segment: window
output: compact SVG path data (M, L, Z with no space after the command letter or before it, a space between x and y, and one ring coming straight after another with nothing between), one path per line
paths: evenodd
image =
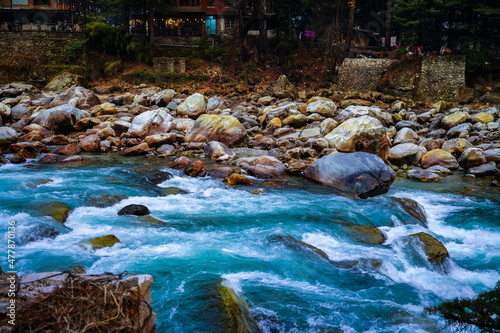
M208 5L206 6L211 7L215 7L215 0L208 0Z
M51 5L51 0L34 0L34 5Z
M200 0L180 0L180 6L199 6L200 4Z
M28 5L28 0L12 0L12 5Z
M231 29L235 28L235 22L234 18L227 18L226 21L226 27L227 29Z
M230 7L234 8L236 7L235 0L225 0L225 7Z

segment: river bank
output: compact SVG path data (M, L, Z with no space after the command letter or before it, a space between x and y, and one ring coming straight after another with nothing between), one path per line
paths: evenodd
M264 96L219 97L181 94L152 87L138 87L136 92L117 95L99 95L81 87L73 87L60 93L40 92L25 84L2 88L1 167L1 219L18 223L19 269L20 273L82 269L89 274L126 271L153 275L152 304L158 316L158 331L227 331L233 321L227 312L233 302L241 305L261 332L324 331L436 332L436 319L422 315L423 308L454 297L469 297L494 286L498 279L498 228L490 213L498 209L499 117L497 108L487 105L454 106L441 101L424 110L377 93L344 95L335 102L333 92L326 96L301 95L283 78ZM331 169L347 175L332 177Z

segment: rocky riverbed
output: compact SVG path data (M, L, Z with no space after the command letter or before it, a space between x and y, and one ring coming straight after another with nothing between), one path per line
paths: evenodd
M59 93L39 90L30 85L13 83L0 88L0 114L3 125L0 129L0 163L22 163L43 154L38 163L83 163L80 153L118 151L125 155L143 155L147 158L190 156L176 160L174 164L191 176L211 175L224 178L233 183L244 182L244 174L262 178L279 178L288 175L303 175L333 187L343 194L364 197L385 192L394 178L389 169L381 180L377 174L386 164L399 175L426 182L438 181L444 175L457 172L469 179L490 176L497 177L500 158L500 121L497 107L484 104L464 106L440 101L427 108L418 103L372 92L364 94L354 93L341 95L323 90L320 96L305 92L298 92L283 75L269 90L270 95L262 96L256 94L238 97L207 96L197 93L187 96L170 89L164 90L155 87L139 86L136 91L117 95L97 95L92 91L79 86L73 86ZM364 161L352 160L337 163L349 163L350 179L342 185L334 185L335 176L313 172L313 162L331 154L369 152ZM207 171L204 165L192 158L201 154L228 166ZM372 170L373 177L355 190L348 189L363 177L368 160L373 161ZM234 154L234 147L248 148L246 156ZM493 185L499 185L496 178L487 181ZM234 173L242 175L229 177Z
M110 195L110 189L117 186L111 178L104 196L85 198L71 207L61 202L44 203L34 215L49 216L59 223L31 222L22 214L18 216L29 232L20 241L29 248L31 243L51 239L69 232L81 239L75 256L102 251L122 251L121 242L125 239L129 246L137 246L129 238L131 233L116 226L117 237L104 227L107 222L99 220L101 214L125 224L131 219L143 225L166 228L161 214L180 208L169 206L168 196L174 197L187 191L180 187L164 185L192 179L199 197L177 199L190 221L192 204L214 206L219 208L205 208L209 227L219 218L229 231L237 225L229 217L234 213L229 196L244 196L247 207L246 216L264 208L266 202L279 200L272 194L262 194L264 188L280 189L289 187L289 176L304 176L328 191L346 197L322 212L324 220L331 216L330 208L349 216L344 206L352 207L362 219L353 223L339 220L334 223L341 236L374 249L390 245L399 261L400 239L422 251L430 276L457 270L455 266L446 263L450 256L446 247L430 233L445 241L451 235L440 229L427 230L426 212L416 200L394 197L380 199L384 205L404 215L402 224L389 214L371 219L366 209L375 202L363 203L364 199L388 192L396 177L404 177L435 190L439 185L424 182L449 183L450 175L464 178L461 182L482 186L498 186L500 155L499 109L486 104L461 105L440 101L430 105L401 100L375 92L341 94L329 91L299 92L282 76L266 95L253 94L237 97L185 95L171 89L163 90L155 87L139 86L133 91L115 95L99 95L85 87L73 86L61 92L41 91L30 85L14 83L0 88L0 163L35 168L47 165L71 168L75 164L92 165L97 155L145 156L145 166L152 161L165 167L136 169L126 180L152 184L154 193L161 189L160 198L145 196L135 185L126 190L136 193ZM248 230L260 230L256 237L267 239L261 244L298 251L337 269L358 268L375 276L382 270L395 281L399 277L383 264L384 255L353 260L350 253L343 259L335 258L341 249L331 248L335 241L317 231L323 227L316 215L323 210L325 199L321 196L306 204L312 195L296 195L297 208L310 212L318 226L304 227L302 239L285 234L282 230L262 230L259 223ZM259 272L238 272L226 273L223 284L212 276L207 280L226 308L231 326L258 329L247 303L239 297L242 280L262 277ZM193 242L189 233L181 235L166 229L158 229L174 244L179 236L188 238L182 247L189 248ZM26 188L33 188L34 200L39 200L37 190L56 181L49 179L35 179ZM275 327L270 314L259 307L258 327ZM239 241L240 229L220 241L225 252ZM193 224L195 239L201 231L198 248L206 247L205 226ZM178 323L163 310L161 325L173 328ZM158 241L154 234L137 248L150 253L150 245ZM282 202L280 215L296 220L293 210ZM82 224L93 225L98 219L99 236L82 228ZM67 246L67 241L73 244L74 238L62 238L50 246ZM184 276L178 276L180 286L176 290L184 291ZM88 196L94 185L81 183ZM209 249L198 266L202 267L213 249ZM311 307L315 311L322 303L319 298ZM232 190L249 186L249 193ZM216 193L214 201L204 190ZM438 213L431 223L441 222ZM406 227L408 220L412 220L416 226ZM15 185L5 183L9 192ZM71 191L77 192L75 184L71 182ZM455 283L456 277L451 273L448 277ZM267 198L254 203L254 197ZM130 170L131 166L125 166L118 171ZM252 220L242 218L241 225ZM456 244L451 242L452 250L456 252ZM495 276L486 271L484 276ZM161 254L165 245L159 246Z

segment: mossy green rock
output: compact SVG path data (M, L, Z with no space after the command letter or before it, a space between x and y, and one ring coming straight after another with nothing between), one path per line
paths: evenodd
M66 205L62 203L56 202L51 202L53 203L48 203L43 205L40 210L41 214L45 216L49 216L62 223L64 223L66 220L71 210L71 208Z
M377 228L373 226L365 225L346 225L345 228L347 235L356 240L362 243L372 245L379 245L383 244L386 240L386 236Z
M442 264L445 259L449 257L449 254L446 248L441 242L431 235L423 232L413 234L409 236L420 241L423 245L423 249L429 261L434 264Z
M98 237L85 242L94 250L100 249L106 247L111 247L117 243L121 242L120 241L116 236L112 235L107 235L99 237Z
M227 314L230 324L230 332L235 333L260 333L261 331L252 317L250 313L249 307L247 303L237 295L232 289L225 286L221 284L219 289L222 302Z

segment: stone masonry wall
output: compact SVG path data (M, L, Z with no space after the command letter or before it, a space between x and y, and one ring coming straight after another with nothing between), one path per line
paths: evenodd
M13 79L17 80L28 80L27 76L34 76L47 78L57 73L63 65L83 65L86 54L82 54L80 59L78 59L73 63L69 64L63 47L72 42L85 39L85 34L81 33L39 32L0 32L0 84L9 82Z
M454 100L454 90L461 87L465 87L465 57L461 56L441 56L437 57L422 57L422 67L419 85L419 92L426 100Z
M352 91L367 92L375 89L382 74L393 61L386 59L370 59L346 58L339 68L339 88L344 91Z
M454 99L454 91L458 88L465 87L465 58L461 56L426 56L421 58L421 71L410 80L413 86L408 88L407 93L405 87L405 96L420 100L430 101L445 100L449 101ZM339 89L343 91L354 91L365 92L379 88L379 81L381 76L391 63L391 60L381 59L345 59L339 70ZM408 74L403 70L402 75Z

